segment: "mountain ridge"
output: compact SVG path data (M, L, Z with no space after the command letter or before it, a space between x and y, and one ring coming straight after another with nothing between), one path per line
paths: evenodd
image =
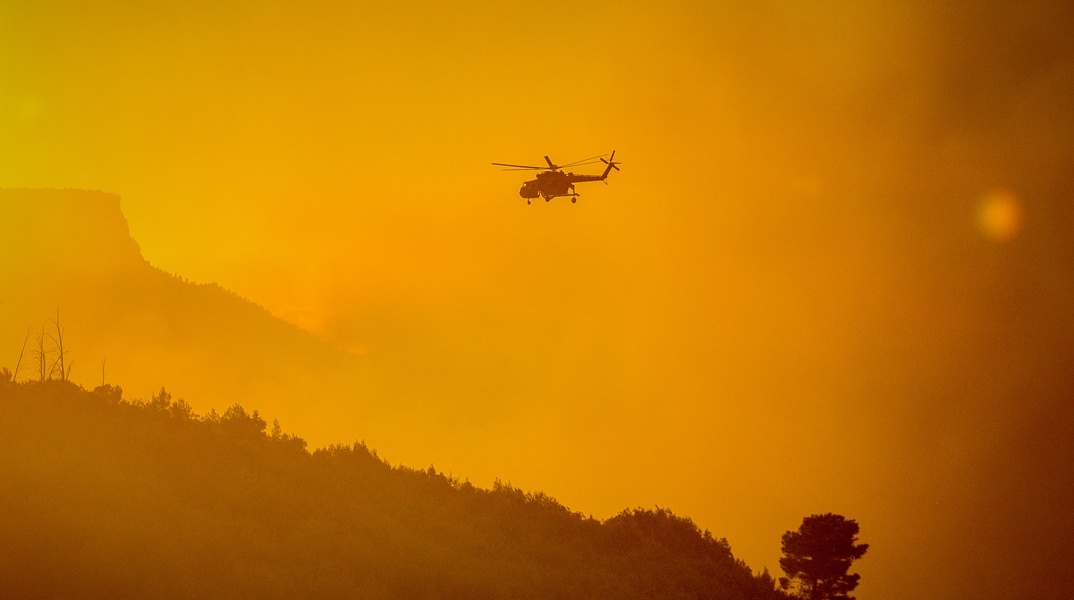
M0 262L0 348L11 355L11 367L29 328L31 345L37 336L49 335L59 318L74 364L72 379L90 384L124 380L132 395L146 397L163 385L188 398L201 411L221 402L265 406L290 426L306 429L318 443L336 442L352 434L360 415L377 411L375 377L358 357L272 314L268 309L215 283L195 283L148 263L131 234L118 195L96 190L56 189L4 189L0 191L0 208L7 217L0 221L0 252L12 259ZM277 397L336 398L362 396L343 408L308 400L303 404L277 402ZM328 426L315 427L328 416Z
M97 234L92 239L99 243L92 249L107 257L117 258L129 266L145 266L189 285L214 289L278 320L309 336L345 352L345 350L318 336L281 318L259 303L227 288L217 282L197 282L153 264L143 256L140 245L130 232L129 224L122 209L122 198L117 194L97 189L63 188L0 188L0 207L6 202L25 202L38 201L34 208L20 213L18 217L4 219L1 223L6 223L6 229L0 229L6 239L13 238L12 228L21 226L37 233L55 233L54 237L46 239L36 238L36 243L30 250L37 261L49 248L59 248L58 243L71 228L77 226ZM56 219L63 215L67 215L67 219ZM90 253L81 252L78 256L85 256ZM64 253L65 259L71 255ZM74 267L82 267L81 262Z

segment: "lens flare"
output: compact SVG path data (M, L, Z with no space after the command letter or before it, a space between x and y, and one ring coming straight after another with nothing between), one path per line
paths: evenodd
M983 198L978 207L977 215L978 227L984 236L996 242L1005 242L1017 236L1021 232L1023 221L1023 209L1020 201L1013 193L1006 191L993 191Z

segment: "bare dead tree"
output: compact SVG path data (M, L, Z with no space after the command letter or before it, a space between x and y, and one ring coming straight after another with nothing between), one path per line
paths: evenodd
M34 352L34 356L37 361L38 367L38 373L39 381L45 381L51 374L48 369L48 353L46 349L45 342L47 338L42 325L42 332L36 336L37 344L37 348Z
M57 307L56 313L56 317L52 322L56 332L52 337L56 350L56 359L54 366L58 363L60 379L67 382L70 371L65 365L66 359L66 352L64 346L64 332L60 323L59 310Z
M17 362L15 370L12 379L13 382L17 380L17 376L21 365L30 333L30 327L28 327L27 331L19 358Z
M59 309L57 309L55 320L51 320L55 333L49 333L43 324L40 333L36 337L36 348L31 352L33 359L37 361L38 381L42 382L56 377L65 382L69 381L73 366L73 361L68 361L68 351L65 346L64 329L60 320ZM12 381L17 377L30 335L30 327L28 329Z
M56 361L53 361L50 366L46 379L50 381L53 379L56 373L58 364Z

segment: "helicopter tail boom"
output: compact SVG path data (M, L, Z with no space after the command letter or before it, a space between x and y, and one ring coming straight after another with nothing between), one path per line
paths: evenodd
M619 170L621 169L616 165L623 164L617 161L614 161L614 156L615 152L613 151L609 159L600 158L607 166L601 175L576 175L572 173L567 174L570 182L582 182L603 181L607 183L606 179L612 169Z

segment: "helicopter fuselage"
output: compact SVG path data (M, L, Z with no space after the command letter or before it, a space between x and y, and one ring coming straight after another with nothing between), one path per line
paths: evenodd
M545 171L537 174L535 179L524 182L519 192L520 196L527 199L532 199L543 196L546 200L556 197L575 195L574 184L578 182L599 181L606 178L606 173L600 176L590 175L576 175L572 173L564 173L560 171Z

